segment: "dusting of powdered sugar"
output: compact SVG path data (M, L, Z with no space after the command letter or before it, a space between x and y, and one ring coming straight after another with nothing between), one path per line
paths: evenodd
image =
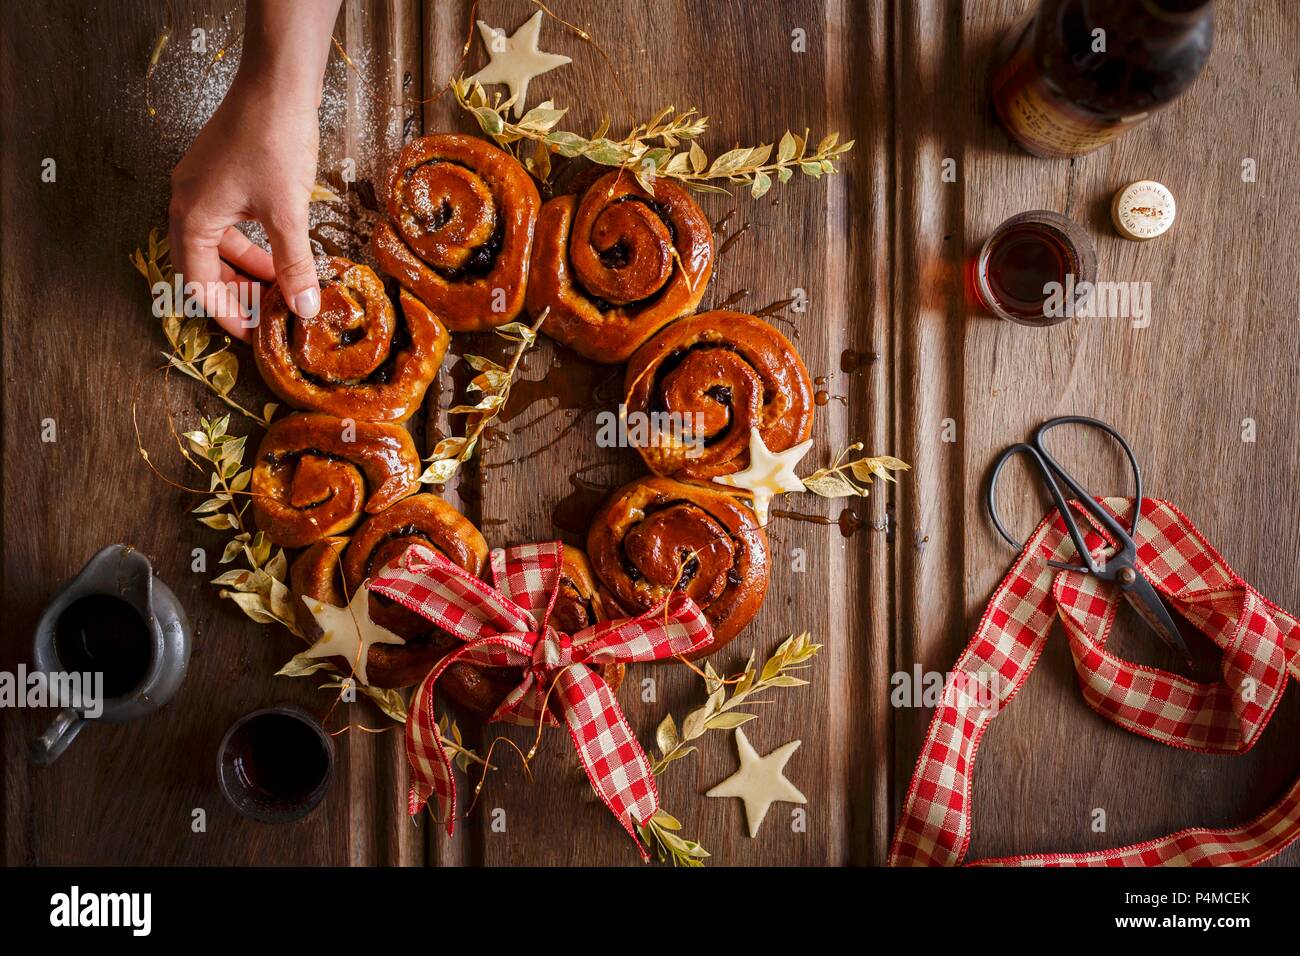
M364 41L354 39L345 44L351 64L333 49L326 67L319 113L320 145L317 180L339 195L341 202L315 202L310 205L309 227L314 249L318 254L339 254L373 265L368 253L369 237L380 214L378 196L387 169L404 143L417 132L418 108L402 102L402 89L411 78L392 76L396 65L381 61ZM177 24L148 82L147 98L143 72L126 83L126 107L140 112L147 127L137 142L125 146L124 165L138 169L174 166L222 102L238 70L242 45L242 24L228 14L215 23ZM259 223L247 222L239 227L255 242L269 249L265 231ZM150 103L157 113L148 117Z

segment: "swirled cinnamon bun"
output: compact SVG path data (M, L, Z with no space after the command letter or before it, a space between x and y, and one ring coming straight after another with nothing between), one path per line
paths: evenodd
M749 463L750 428L757 427L767 449L781 452L811 437L814 404L812 384L805 366L790 342L777 329L753 316L737 312L717 311L697 314L670 325L639 349L629 362L626 373L627 411L654 414L667 413L690 428L689 441L669 440L664 435L637 448L649 469L657 474L681 478L706 479L743 470Z
M669 180L657 180L653 196L646 192L629 172L616 170L601 177L579 196L559 196L545 203L539 217L527 296L528 312L535 317L551 309L541 331L588 358L605 364L622 362L664 325L692 311L701 300L711 273L714 249L711 224L687 191Z
M253 339L254 358L261 375L273 392L293 407L370 421L404 421L417 410L445 355L449 339L445 327L424 304L404 290L400 295L400 311L394 308L381 280L369 267L336 257L327 260L327 273L321 279L321 309L313 319L302 319L290 311L277 285L263 305Z
M372 242L374 255L382 268L423 301L453 331L482 331L513 321L523 309L535 225L541 203L534 181L512 155L474 136L439 134L414 139L403 148L387 178L384 200L389 219L376 227Z
M376 514L419 489L420 460L408 432L394 424L347 420L316 413L298 413L272 423L259 446L251 480L254 516L258 527L277 545L290 548L306 547L352 528L366 514Z
M616 490L597 513L589 530L587 551L597 576L629 615L647 610L677 591L685 591L701 608L714 629L715 641L706 653L713 653L735 637L756 614L765 597L770 571L767 540L752 511L727 493L703 484L684 483L661 477L645 477Z
M290 587L295 597L298 623L309 636L317 628L302 598L307 597L342 607L348 604L347 598L386 565L395 562L413 543L431 547L468 572L480 576L487 558L488 546L476 526L447 503L433 494L419 494L403 499L377 515L367 518L350 538L331 536L303 552L290 568ZM403 687L418 683L447 651L451 638L435 630L423 617L378 594L369 595L371 620L405 639L405 644L373 644L368 651L367 672L370 684L379 687ZM446 680L450 686L457 680L449 674Z

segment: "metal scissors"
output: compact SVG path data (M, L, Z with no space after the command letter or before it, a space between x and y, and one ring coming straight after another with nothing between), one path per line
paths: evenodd
M1133 538L1141 512L1143 491L1141 471L1130 445L1114 428L1099 420L1082 416L1064 416L1050 419L1036 428L1029 442L1017 443L1004 450L994 464L988 488L987 505L993 524L1002 538L1019 550L1024 549L1007 530L997 511L996 492L999 476L1007 461L1016 455L1027 455L1043 480L1064 523L1082 563L1075 565L1049 560L1049 566L1089 574L1118 585L1125 599L1162 641L1192 665L1191 655L1165 602L1136 567L1136 546ZM1076 424L1099 429L1117 441L1126 455L1134 476L1135 498L1132 526L1126 530L1052 457L1045 447L1044 436L1058 426ZM1115 554L1099 563L1089 552L1084 537L1061 490L1061 484L1068 488L1078 503L1109 535L1117 550Z

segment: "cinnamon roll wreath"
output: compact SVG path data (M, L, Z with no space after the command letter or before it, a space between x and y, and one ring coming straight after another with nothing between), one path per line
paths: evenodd
M400 292L400 312L395 309L380 278L368 267L335 256L327 260L327 273L322 280L320 312L312 319L303 319L291 313L277 286L263 306L253 339L254 357L261 376L276 395L293 407L371 421L404 421L417 410L446 353L450 336L427 306L405 291Z
M596 514L588 534L587 549L596 574L627 614L637 614L652 607L676 590L685 592L700 606L714 630L715 642L705 653L716 652L738 634L756 614L764 599L771 570L766 537L752 511L727 493L704 484L685 483L659 477L647 477L631 482L614 493Z
M275 422L268 428L258 449L251 479L254 517L258 526L274 544L289 548L302 548L352 528L366 514L376 514L419 489L420 459L408 432L400 426L386 423L353 422L318 413L297 413Z
M600 176L581 196L560 196L545 203L539 217L527 292L527 309L534 318L551 309L541 331L587 358L609 364L625 361L643 342L668 323L690 312L699 304L710 277L714 252L712 230L704 214L685 189L663 178L655 183L654 196L646 192L626 170Z
M453 331L482 331L513 321L522 311L540 197L531 177L511 155L476 137L454 134L439 134L414 139L403 148L387 179L384 200L389 219L376 227L372 241L374 255L382 268L423 301Z
M742 470L749 465L750 428L757 427L767 449L781 452L811 437L814 404L812 384L806 367L790 342L772 326L751 315L726 311L699 313L669 326L639 349L628 364L625 381L627 412L670 413L698 426L690 444L661 442L637 448L649 469L656 474L704 480Z

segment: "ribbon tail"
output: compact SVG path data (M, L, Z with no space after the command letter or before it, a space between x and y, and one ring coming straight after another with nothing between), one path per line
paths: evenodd
M445 826L448 836L453 836L456 810L456 788L450 759L443 744L437 724L434 705L434 684L450 660L458 655L449 655L425 677L414 696L406 724L406 747L412 782L408 800L408 813L412 816L418 815L430 798L436 798L435 808L439 819Z
M570 735L594 791L634 841L643 859L649 860L649 853L636 830L659 810L659 797L649 762L607 684L586 665L567 667L557 678L561 705Z
M408 801L408 812L412 815L418 814L431 796L436 798L436 808L449 836L453 834L456 808L456 791L451 762L437 726L434 689L437 680L453 663L462 662L478 667L503 666L523 666L529 661L527 645L510 636L498 635L463 645L442 658L422 681L413 697L406 724L406 751L411 770L412 784Z

